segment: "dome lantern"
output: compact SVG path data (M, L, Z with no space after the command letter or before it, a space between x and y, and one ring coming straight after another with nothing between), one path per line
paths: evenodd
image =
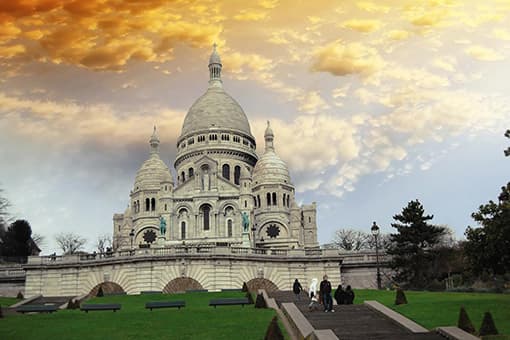
M160 143L156 130L156 126L154 126L154 128L153 133L149 142L151 147L150 154L159 154L159 143Z
M273 144L274 138L274 134L270 126L270 123L268 119L267 123L267 127L265 131L264 137L265 141L265 151L272 150L274 151L274 142Z
M222 68L221 59L216 49L217 45L215 42L213 45L213 51L209 59L209 66L208 64L209 70L210 78L209 82L210 86L221 86L222 81L221 80L221 70Z

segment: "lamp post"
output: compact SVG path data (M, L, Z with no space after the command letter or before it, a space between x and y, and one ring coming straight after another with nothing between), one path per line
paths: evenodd
M381 287L381 283L380 268L379 263L378 242L378 238L380 230L380 229L374 220L372 227L371 228L371 232L374 237L375 241L376 253L376 260L377 280L377 287L380 291Z
M131 250L133 250L133 243L135 234L134 232L134 228L132 229L131 230L129 234L131 243Z

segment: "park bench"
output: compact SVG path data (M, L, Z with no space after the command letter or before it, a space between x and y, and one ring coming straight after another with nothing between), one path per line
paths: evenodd
M23 314L32 312L45 313L43 312L49 313L56 312L58 308L57 307L57 306L53 304L50 304L46 305L23 305L16 308L16 311Z
M119 304L82 304L80 308L81 311L86 311L84 312L88 313L88 311L94 311L111 310L114 312L121 309L121 305Z
M241 305L244 307L245 304L249 304L248 298L221 298L217 299L213 299L209 301L209 306L214 306L216 309L216 306L221 305Z
M152 294L162 294L162 291L141 291L140 293L141 295Z
M177 307L179 310L181 307L185 307L185 301L181 300L177 301L166 301L148 302L145 304L145 308L151 310L157 308L173 308Z

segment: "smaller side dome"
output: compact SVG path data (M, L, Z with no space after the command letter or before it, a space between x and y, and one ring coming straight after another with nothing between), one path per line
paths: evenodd
M149 141L150 147L150 157L145 161L137 172L134 186L135 190L154 189L159 189L160 185L164 182L173 184L173 178L167 165L163 162L159 156L159 139L156 133L156 127L154 127L154 131Z
M290 174L286 163L276 154L273 141L274 139L274 135L268 120L266 130L264 135L265 139L265 151L264 153L257 162L253 171L253 180L255 184L268 183L282 183L291 184Z

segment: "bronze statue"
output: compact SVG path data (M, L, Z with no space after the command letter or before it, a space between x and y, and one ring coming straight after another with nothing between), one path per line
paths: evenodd
M250 223L248 214L245 212L243 212L242 215L242 220L243 230L244 232L248 232L249 230L249 225Z
M161 216L160 219L160 231L161 235L165 235L166 233L166 222L163 216Z

